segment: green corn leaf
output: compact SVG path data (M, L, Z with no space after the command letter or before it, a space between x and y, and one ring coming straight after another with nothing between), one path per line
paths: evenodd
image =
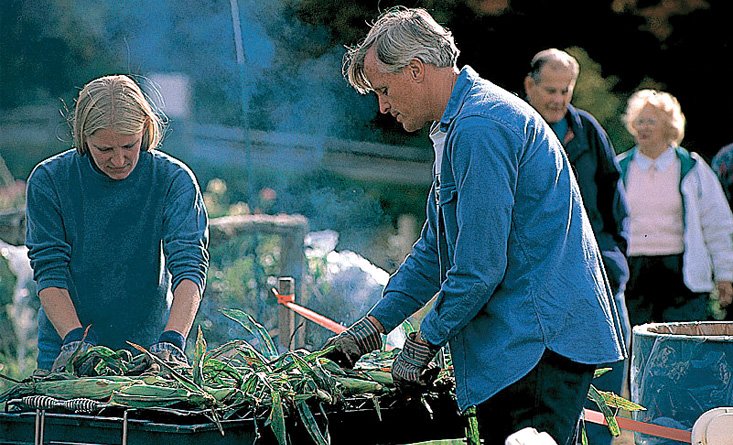
M466 435L466 445L478 445L481 443L476 412L476 406L470 406L463 415L467 418Z
M286 431L283 406L281 396L277 391L272 391L272 404L269 417L268 418L268 422L280 445L287 445L286 436Z
M320 430L311 410L305 401L297 401L295 404L301 419L309 434L313 440L317 445L330 445L330 442L326 440L323 434L321 434Z
M239 388L244 380L243 373L236 368L228 364L215 359L210 358L202 365L202 371L205 381L209 384L220 384Z
M192 371L193 375L193 382L202 387L203 383L203 360L206 353L207 345L202 333L200 324L198 327L197 337L193 357Z
M620 427L619 427L614 414L606 403L603 397L596 388L591 384L588 393L588 398L596 403L603 414L606 421L608 425L608 429L614 437L620 436Z
M594 371L594 375L593 378L597 378L607 373L608 372L612 371L612 368L599 368Z
M620 396L612 392L607 391L603 391L597 390L600 395L603 399L607 405L611 407L624 409L630 411L641 411L646 410L646 408Z
M262 348L262 354L269 360L275 359L278 355L278 350L274 342L267 331L263 326L258 323L248 314L240 310L234 309L222 309L221 312L226 316L239 324L257 338Z
M401 326L404 331L407 336L411 333L416 331L415 327L412 325L408 319L406 319L402 322Z
M373 396L368 396L372 401L375 407L375 411L376 411L378 418L380 422L382 421L381 408L379 401L377 397L372 395Z
M180 383L184 387L195 393L207 395L203 388L188 377L177 371L164 361L150 352L146 349L134 343L127 341L127 343L136 349L148 355L148 357L161 366L166 369L170 376ZM215 400L212 395L208 395L208 400L215 404Z

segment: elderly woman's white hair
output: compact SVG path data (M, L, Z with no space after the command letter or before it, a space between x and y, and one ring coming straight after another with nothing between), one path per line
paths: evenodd
M364 40L358 45L348 49L344 57L343 73L348 82L360 93L365 94L373 90L364 73L364 59L370 48L375 47L378 70L387 73L397 72L408 65L415 57L425 63L440 67L456 67L459 53L451 32L436 22L426 10L419 8L411 9L397 6L388 10L379 17Z
M637 132L634 127L633 123L643 108L648 105L653 107L661 112L666 119L665 123L668 127L668 134L669 142L674 146L679 146L684 137L686 120L679 103L677 99L669 93L651 89L644 89L636 92L628 100L627 107L622 119L627 129L633 136L637 137Z

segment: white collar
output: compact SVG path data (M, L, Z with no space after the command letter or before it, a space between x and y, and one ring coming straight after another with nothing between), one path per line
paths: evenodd
M669 146L662 154L655 159L653 159L645 155L638 148L635 153L633 160L639 169L643 171L647 171L653 165L658 171L662 172L675 163L676 159L677 159L675 151L673 147Z

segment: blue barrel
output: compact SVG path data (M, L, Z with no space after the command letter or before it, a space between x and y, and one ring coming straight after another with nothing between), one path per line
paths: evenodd
M633 327L630 385L631 400L645 407L646 411L634 413L635 420L691 431L694 423L706 410L723 406L733 406L733 322L684 322L680 323L653 323ZM639 433L635 433L635 442L639 445L680 444L678 442Z

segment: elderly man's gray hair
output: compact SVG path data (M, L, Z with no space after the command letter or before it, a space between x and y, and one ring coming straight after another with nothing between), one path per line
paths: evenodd
M374 47L379 70L387 73L397 72L408 65L412 59L418 59L425 63L439 67L456 67L459 51L456 46L451 32L437 23L427 11L420 8L412 9L401 7L396 7L388 10L379 17L364 40L359 45L349 48L344 57L343 73L348 82L360 93L365 94L373 90L364 73L364 60L367 52Z

